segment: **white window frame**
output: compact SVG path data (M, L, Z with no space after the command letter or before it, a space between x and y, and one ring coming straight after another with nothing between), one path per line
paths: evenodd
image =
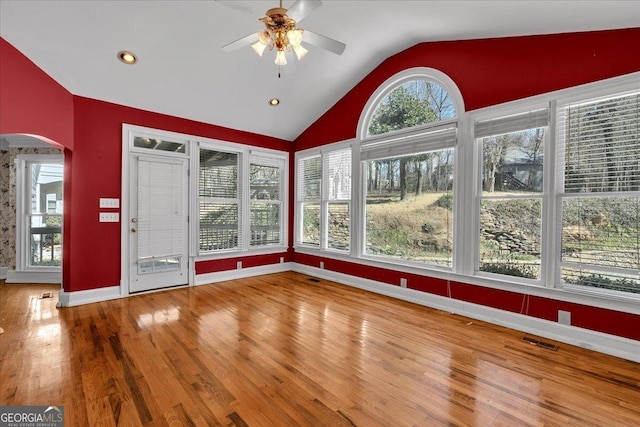
M287 222L286 224L287 214L287 208L286 210L288 196L286 191L288 179L286 159L282 156L253 149L249 151L247 171L247 191L245 191L247 211L248 218L246 224L248 228L247 239L247 248L251 251L256 251L267 250L274 247L282 249L287 246L288 242L286 238ZM251 165L256 165L274 167L279 168L280 177L279 188L279 200L269 200L268 203L279 205L280 214L279 215L280 221L279 228L280 242L274 243L263 245L251 245L251 239L250 220L251 208L253 203L260 203L250 197L250 189L249 174Z
M192 178L194 205L193 210L195 219L194 244L195 261L218 259L248 255L264 254L284 252L288 247L288 202L288 153L267 149L262 149L246 145L201 138L197 138L198 140L194 156L195 172L191 173ZM239 244L237 248L224 249L208 251L200 251L199 244L199 191L198 184L199 162L199 153L200 149L212 150L229 153L234 153L239 155L239 196L240 209L239 222ZM250 180L249 176L250 164L256 162L265 162L265 165L276 166L280 167L280 204L281 208L280 225L280 242L276 244L251 246L250 211L251 206L250 193Z
M556 135L555 148L554 152L557 156L557 164L554 163L554 169L563 170L562 158L558 151L564 149L565 140L560 132L564 119L560 117L566 107L592 103L612 98L616 98L640 92L640 73L634 73L635 77L628 78L627 76L595 83L571 92L566 96L556 98L554 115L556 120L555 125ZM550 279L554 287L570 292L613 299L631 300L640 302L640 294L566 283L562 283L561 276L561 270L565 264L569 267L573 266L571 262L564 263L561 259L562 233L562 202L564 198L577 197L574 193L563 193L564 181L564 176L558 173L554 187L554 196L556 219L554 250L556 254L554 275ZM604 193L576 193L579 194L590 194L590 197L640 197L640 192L636 192L610 194ZM615 267L596 266L592 269L604 273L619 273L622 269ZM640 269L637 275L640 279Z
M122 181L121 194L125 195L129 190L129 154L133 151L149 153L149 149L134 147L130 135L154 138L170 139L174 141L185 142L185 153L162 152L163 155L189 159L189 177L188 181L189 189L189 251L190 265L195 266L194 262L263 254L281 253L288 251L289 191L289 152L253 146L215 139L128 124L123 124L122 133ZM232 250L216 251L204 253L199 253L199 215L198 206L199 200L198 183L199 161L199 146L210 149L228 152L238 152L243 154L243 170L248 171L249 160L253 156L276 159L283 167L281 176L282 182L282 214L281 218L282 228L280 244L254 248L244 247ZM128 253L129 228L126 221L121 221L121 247L122 253ZM248 191L249 177L247 172L243 178L242 184L244 188L243 211L248 212ZM127 263L122 260L121 265L121 277L125 278L129 275ZM128 212L128 197L122 197L121 204L121 212ZM248 213L247 213L243 225L243 232L250 233ZM195 284L195 269L191 267L189 281L190 285ZM121 295L126 295L128 287L124 280L121 280ZM249 234L243 240L248 243Z
M33 266L29 265L30 235L30 223L31 213L27 206L29 202L28 197L31 193L30 189L31 185L31 176L26 169L32 164L50 164L52 163L64 165L64 154L19 154L15 157L17 162L16 192L16 271L30 271L61 273L63 267L49 266ZM64 219L64 214L59 215Z
M358 196L366 194L366 171L363 165L362 150L377 146L391 146L395 143L406 143L415 142L417 151L428 151L446 148L454 148L454 181L453 185L454 207L452 214L453 228L452 267L446 267L390 258L369 256L365 254L365 238L366 228L365 207L366 201L364 197L359 197L355 202L357 215L352 221L353 227L359 231L355 256L373 263L383 265L392 264L422 270L441 271L447 274L456 270L460 264L458 254L464 245L458 243L458 238L462 235L455 225L461 217L461 207L464 188L459 185L464 169L458 164L462 158L459 153L460 142L464 140L466 129L464 125L465 111L463 98L455 82L447 75L436 69L424 67L417 67L402 71L388 78L370 97L361 114L357 130L358 140L352 158L357 160L357 169L355 187L359 189ZM368 129L378 106L383 99L394 90L404 84L414 80L425 80L438 84L449 96L456 112L455 118L421 125L377 135L368 135ZM444 130L452 127L456 127L456 143L444 146L437 142L429 143L420 142L433 131Z
M555 163L548 163L556 158L552 148L552 117L554 112L549 103L536 103L523 102L518 105L512 105L506 108L496 108L488 109L484 114L470 114L471 124L475 128L478 123L485 124L493 121L500 122L502 127L509 128L508 132L504 132L500 129L486 135L477 136L474 128L473 137L474 169L475 173L472 181L474 190L473 222L473 234L470 240L473 244L470 248L467 259L472 259L473 263L469 268L475 276L509 281L525 285L546 286L551 286L548 279L553 276L553 265L549 261L550 229L548 225L553 217L553 206L549 205L554 186ZM540 279L529 279L480 271L478 268L480 260L480 221L481 201L490 197L484 195L482 185L483 162L482 141L485 137L528 130L536 128L544 128L543 190L540 194L536 194L499 198L504 200L511 199L521 199L540 198L542 203L541 213L540 272ZM522 123L529 121L524 116L545 109L549 118L546 123L540 126L530 123ZM530 121L535 122L535 118Z
M354 181L354 141L350 140L331 144L298 152L295 157L295 176L299 177L301 162L314 157L319 157L321 165L321 185L320 198L310 202L320 204L320 238L319 245L306 244L302 242L302 206L303 202L300 198L300 181L296 179L296 187L295 192L296 196L295 231L294 248L315 251L326 252L340 255L355 255L354 247L354 213L353 209ZM327 174L325 170L326 158L332 152L345 150L346 149L351 149L351 190L349 199L329 199L328 182ZM349 205L350 223L349 231L349 251L330 248L328 246L328 207L330 203L346 203Z
M237 178L236 197L232 198L212 197L201 197L199 179L194 188L194 195L197 199L197 208L195 212L195 220L197 224L198 237L197 242L197 251L198 255L218 254L246 250L248 245L246 238L248 237L245 232L244 227L247 223L245 220L246 212L248 205L244 203L245 188L244 177L246 170L244 167L246 157L244 152L233 149L226 148L220 145L203 143L198 145L197 156L197 168L193 175L199 175L200 171L200 150L215 151L229 154L233 154L237 156ZM238 206L237 232L238 236L238 247L212 250L201 250L200 245L200 234L201 230L200 223L200 202L221 203L229 204L234 203Z
M640 89L640 71L624 75L465 112L460 93L452 80L436 70L433 75L443 79L433 79L449 92L457 109L458 123L458 143L456 147L455 170L456 177L453 269L449 272L443 272L426 266L406 265L395 263L387 263L363 258L359 252L363 245L362 196L365 183L360 165L360 145L378 141L374 138L365 138L369 118L374 114L372 108L406 75L408 81L416 76L415 68L398 74L386 80L371 96L361 114L352 153L352 191L351 250L349 254L340 254L299 245L295 239L294 246L296 251L354 263L432 277L437 279L452 280L485 287L632 313L640 313L640 295L628 293L624 294L587 289L583 286L560 285L559 255L560 251L561 225L557 219L560 215L556 193L556 166L557 126L556 107ZM479 120L507 116L537 109L542 106L550 108L549 125L545 132L546 144L545 148L544 189L547 194L546 206L542 211L544 241L542 249L541 262L545 267L540 283L531 283L517 280L511 276L476 274L479 221L477 198L479 183L479 147L474 136L474 123ZM295 153L296 159L296 178L299 158L330 149L338 143L334 143ZM296 205L296 228L299 223L298 210ZM405 132L399 131L397 137L403 137Z

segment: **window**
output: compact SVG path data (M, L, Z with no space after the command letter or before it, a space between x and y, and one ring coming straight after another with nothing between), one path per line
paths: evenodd
M351 147L344 149L332 151L324 155L324 195L323 200L326 204L327 218L325 229L327 233L327 248L336 250L349 251L350 245L351 179L351 170L352 166L351 157Z
M352 167L351 154L351 147L324 152L307 157L298 160L298 210L300 217L297 236L298 244L345 252L350 251L351 193L351 171Z
M305 245L320 246L320 210L321 198L322 164L320 154L309 158L299 160L298 205L301 218L298 236L298 241Z
M406 82L401 81L399 86L389 92L376 107L368 127L367 136L379 135L403 129L407 129L456 117L456 112L449 94L438 83L424 79L413 79Z
M283 199L283 180L284 162L273 159L256 157L251 159L249 175L250 209L250 247L261 247L271 245L279 245L283 243L282 237L283 233L282 213Z
M286 190L285 156L265 151L245 149L241 146L233 145L239 151L230 151L227 146L216 146L204 144L199 149L198 189L199 199L199 254L264 249L284 246L286 242L285 226L286 222L285 206Z
M393 264L394 268L448 270L487 286L536 286L638 299L640 292L640 101L636 74L481 109L459 116L465 107L454 83L435 69L409 69L389 79L373 94L362 113L358 127L358 138L348 150L342 142L297 153L296 244L298 248L343 254L367 265Z
M545 198L543 181L544 151L549 110L545 108L524 113L475 123L475 136L481 152L478 158L481 162L479 182L479 238L477 271L538 280L542 278L542 227Z
M561 225L561 281L565 284L635 293L640 293L640 168L640 93L632 93L567 105L558 110L559 159L558 164L558 196L562 214Z
M241 235L241 190L239 182L241 154L201 148L199 156L199 177L198 181L199 201L199 246L200 252L235 249L242 248Z
M452 263L454 147L428 151L429 141L423 141L422 150L410 148L411 154L386 157L376 155L376 150L362 151L363 167L367 174L366 180L365 213L365 255L395 259L451 267ZM447 136L439 135L440 142L449 145L455 144L455 128L450 128Z
M16 158L17 163L16 202L16 270L22 271L27 270L53 271L61 269L62 261L63 184L64 169L62 156L55 155L20 154Z
M364 229L363 256L380 259L399 260L439 267L451 268L453 261L453 202L455 148L457 137L456 110L452 99L442 85L427 77L402 79L375 106L366 130L367 138L361 144L360 157L362 161L361 167L365 174Z

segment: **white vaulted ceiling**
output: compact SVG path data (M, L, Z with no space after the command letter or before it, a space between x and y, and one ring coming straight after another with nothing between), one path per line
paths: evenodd
M246 13L214 0L181 1L23 0L0 0L0 35L73 94L256 133L293 140L387 57L421 42L555 33L640 27L640 1L361 1L327 0L307 18L299 22L299 26L346 43L346 49L342 57L311 46L308 54L290 73L284 65L282 78L278 79L272 51L260 58L249 47L230 53L223 52L220 47L264 27L257 20L267 9L278 6L278 0L235 2L255 12ZM115 57L120 50L129 50L138 54L139 62L132 66L123 65ZM278 97L282 103L277 107L269 107L268 99ZM286 0L283 7L289 7L295 2Z

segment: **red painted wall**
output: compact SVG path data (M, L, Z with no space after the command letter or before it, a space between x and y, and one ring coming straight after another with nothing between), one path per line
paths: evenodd
M98 223L99 197L120 197L121 187L122 125L126 123L142 126L290 152L292 144L287 141L188 120L81 97L74 97L75 121L74 133L76 142L70 161L70 168L73 179L70 185L71 201L69 225L71 230L70 241L67 254L70 258L64 289L68 292L120 285L120 223ZM278 263L280 256L289 256L285 254L269 257L234 258L233 262L227 260L211 261L196 264L196 270L199 274L236 268L236 262L242 259L245 268L251 266Z
M412 67L428 67L437 69L448 75L457 85L462 94L467 111L634 72L640 71L640 54L636 54L640 45L640 27L622 30L446 42L422 43L397 54L384 61L293 142L297 151L355 137L359 118L368 100L381 84L396 73ZM449 289L452 298L512 312L523 312L523 294L432 278L425 275L417 275L306 254L294 253L293 262L318 267L323 260L325 269L398 286L401 277L408 278L408 288L447 297ZM578 304L531 296L524 300L527 315L556 322L558 310L571 311L574 326L633 339L640 340L640 316Z
M0 134L30 134L46 140L59 148L65 147L72 150L74 144L73 131L73 95L40 69L36 65L4 39L0 37Z
M467 111L634 72L640 70L640 55L637 50L640 43L640 27L622 30L459 41L421 43L391 57L384 61L294 141L297 151L355 137L358 119L370 96L386 79L403 70L414 67L428 67L437 69L446 74L456 83L463 97Z

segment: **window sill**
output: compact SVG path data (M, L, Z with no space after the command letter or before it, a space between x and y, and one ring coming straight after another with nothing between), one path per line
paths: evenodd
M264 255L288 252L288 247L279 245L277 246L273 246L244 250L237 250L214 253L209 253L197 255L192 258L196 261L194 262L224 259L234 258L249 257L257 255Z

